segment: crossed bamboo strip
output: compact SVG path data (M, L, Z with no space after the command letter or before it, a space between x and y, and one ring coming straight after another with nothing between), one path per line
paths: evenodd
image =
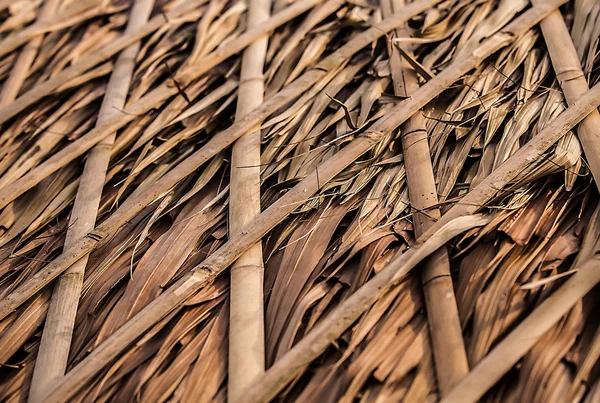
M406 7L392 18L385 20L357 36L321 62L318 67L306 73L265 102L261 106L226 130L217 134L204 146L162 177L151 187L136 196L126 200L120 208L95 229L92 237L85 237L64 252L20 287L0 302L0 319L6 316L39 290L52 281L62 272L80 258L102 244L107 238L144 208L165 194L181 180L228 146L245 133L255 128L270 114L296 97L320 79L326 76L327 72L337 68L354 54L377 39L406 22L440 0L421 0ZM381 133L369 131L367 135L358 139L348 152L357 153L356 145L361 155L377 142ZM418 109L428 102L427 95L411 103L410 107ZM437 95L442 90L433 88L433 93ZM288 206L287 209L293 210L296 206ZM346 167L352 161L344 163ZM400 104L396 109L402 109ZM0 193L6 193L3 189ZM254 243L260 239L261 235Z
M7 37L0 42L0 56L6 55L39 36L47 33L55 31L86 20L102 14L105 10L101 5L101 0L83 0L74 3L58 14L51 15L48 19L39 20L35 23L14 34Z
M549 330L563 317L570 311L573 306L600 282L600 257L597 255L576 267L577 272L556 291L546 299L478 363L468 375L443 399L440 403L467 403L476 402L518 362L538 341Z
M600 259L595 257L577 267L578 271L558 290L538 307L492 350L473 370L442 402L447 403L476 401L519 361L550 328L556 324L568 311L596 285L600 282ZM556 75L568 104L572 105L581 96L589 90L575 47L560 11L556 10L540 23ZM600 176L600 115L596 107L588 116L581 121L577 131L588 160L588 164L597 184ZM534 5L542 2L535 0Z
M0 95L0 107L8 104L14 101L18 94L27 76L44 38L42 34L30 40L27 44L21 51L14 65L8 78L3 86ZM46 0L42 6L36 23L42 24L52 18L58 7L60 0Z
M542 31L556 76L568 105L572 104L589 89L577 52L560 11L556 10L540 23ZM600 183L600 113L596 109L586 117L580 124L577 130L578 137L581 143L587 158L587 162L598 187ZM535 0L532 4L539 4L541 0Z

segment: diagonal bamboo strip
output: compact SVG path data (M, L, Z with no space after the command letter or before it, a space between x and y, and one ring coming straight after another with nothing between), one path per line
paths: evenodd
M244 402L243 392L256 377L265 372L265 358L263 288L264 268L261 242L258 242L247 250L231 267L228 380L228 402ZM229 227L230 237L241 232L244 226L260 213L260 184L261 131L257 130L242 136L232 146L229 213ZM268 42L268 35L255 42L246 49L242 58L236 118L241 119L263 103L264 91L263 71ZM248 29L251 29L269 18L271 3L267 0L250 0L247 19Z
M554 69L568 105L572 104L583 94L588 91L589 87L584 74L574 45L560 10L556 10L540 23ZM586 155L588 164L597 186L600 186L600 113L596 109L586 117L580 124L577 130L578 136ZM540 3L540 0L534 0L533 4Z
M36 360L29 396L30 403L42 402L46 393L50 390L52 385L64 375L66 370L78 304L83 284L84 273L89 255L85 255L57 279L53 291ZM115 138L114 133L98 144L90 151L81 177L66 236L65 245L67 249L94 228L112 148ZM119 55L109 81L104 99L99 113L97 125L101 125L111 120L124 107L140 45L139 41L126 49ZM147 22L154 4L154 0L136 0L130 12L126 33L134 32Z
M38 84L11 103L0 108L0 125L20 112L45 96L49 95L56 89L74 79L96 65L108 59L132 44L169 23L169 19L174 19L179 16L192 9L207 0L195 0L186 3L182 6L175 8L164 15L160 15L155 17L149 22L134 32L125 34L102 48L90 54L86 57L47 80Z
M246 250L255 243L296 207L317 191L320 185L330 180L371 146L376 145L381 133L371 131L337 153L320 166L317 173L312 173L246 226L248 230L229 241L204 261L202 265L186 275L136 315L96 349L64 378L63 382L52 392L47 401L62 401L69 398L89 379L157 322L218 275ZM564 112L474 189L468 203L455 206L421 237L421 242L429 237L454 218L471 214L478 209L521 172L600 103L600 86L596 86L582 97L580 101ZM300 367L320 354L322 350L315 348L311 342L301 342L272 367L245 395L247 401L260 400L275 393L295 375ZM495 46L500 47L517 34L536 24L555 7L562 4L558 1L542 7L533 8L518 18L509 26L510 30L494 35L504 37L502 41L492 38L485 41L470 57L472 63L477 63L477 57L486 58ZM336 315L329 315L323 322L331 324L344 317L352 322L369 306L366 302L357 309L351 305L342 304L336 311ZM405 120L421 107L415 100L419 92L429 87L439 85L443 72L428 83L401 107L397 107L396 111L406 113ZM313 335L327 345L335 340L344 329L331 332L328 326L321 326L322 332ZM13 299L3 306L1 312L10 312L10 307L24 295L12 295L7 299ZM390 123L379 130L394 130ZM47 268L42 276L53 275ZM462 64L458 63L449 68L456 71L455 66ZM86 248L85 240L79 247ZM393 271L395 267L391 266L386 272ZM408 105L417 109L412 111Z
M44 38L43 34L31 39L21 51L15 63L8 78L3 85L0 95L0 107L4 106L15 100L21 88L23 83L28 75L32 64L40 46ZM42 6L36 23L43 23L53 17L61 0L46 0Z
M321 62L318 67L306 73L238 122L234 123L230 128L216 135L203 147L160 178L154 185L138 195L129 199L113 214L93 231L96 236L84 238L64 252L20 287L0 302L0 320L42 288L47 285L71 265L102 243L95 239L104 240L132 218L145 207L167 192L181 180L235 141L242 135L258 126L267 116L296 97L326 75L328 71L336 69L357 52L388 32L406 22L440 0L420 0L404 8L402 12L357 36ZM379 131L369 131L366 135L356 140L348 149L331 158L330 162L344 157L345 164L328 176L324 176L324 184L355 159L377 143L384 132ZM406 106L410 111L407 117L411 115L444 89L435 85L428 87L428 93L418 98L413 97ZM471 68L468 64L455 71L455 78L450 84ZM292 211L297 205L285 205L286 210ZM3 196L8 192L9 186L0 191ZM395 109L405 114L403 107L399 106ZM313 178L317 184L315 172L306 179ZM301 196L305 198L307 191L302 190ZM263 234L255 238L254 244L261 238ZM300 199L297 203L301 203L304 199ZM314 188L311 194L318 189Z
M436 374L440 395L444 396L463 378L469 373L469 367L453 285L447 251L445 247L441 247L423 263L421 275L425 300ZM438 203L437 193L424 117L420 110L401 126L402 144L410 202L413 209L413 225L416 238L420 236L440 217L440 210L435 207ZM401 96L408 96L418 90L419 86L417 74L414 69L403 67L399 52L390 44L390 64L395 94ZM383 17L405 4L404 0L381 0ZM410 37L410 31L406 29L395 32L398 37Z
M484 358L477 364L466 378L461 381L440 403L468 403L475 402L480 398L530 350L543 335L555 325L582 298L600 281L600 257L595 256L578 267L578 271L560 288L545 300L512 331Z
M520 325L501 341L443 401L443 403L476 401L519 361L552 326L571 309L573 305L589 292L600 280L600 258L593 258L583 264L573 276L558 290L525 319ZM589 89L575 48L561 13L557 9L541 22L541 27L556 74L568 104L572 104ZM580 124L577 131L588 160L588 164L598 185L600 176L600 115L595 108ZM537 0L533 4L541 2Z
M64 166L87 151L104 138L133 120L137 116L145 113L163 102L178 91L176 87L163 84L145 96L127 107L127 112L107 123L94 129L54 154L43 163L18 180L0 189L0 209L4 207L19 196L36 185L47 176ZM242 50L255 40L308 10L324 0L300 0L277 14L255 29L248 31L232 42L224 49L218 49L190 66L181 74L177 76L181 85L196 77L200 76L229 57ZM282 93L260 109L268 115L302 92L325 75L325 71L315 70L306 74L296 81L296 87L288 88L287 92ZM255 126L267 116L255 121L253 116L249 116L230 129L237 132L238 137ZM438 2L442 0L420 0L421 8L413 7L414 10L420 10ZM335 58L331 58L329 64L336 63ZM404 20L404 16L397 16L396 19ZM0 122L2 122L2 109L0 109ZM350 50L346 49L341 55L345 55ZM239 131L239 127L245 127L244 131ZM234 137L228 145L238 138Z

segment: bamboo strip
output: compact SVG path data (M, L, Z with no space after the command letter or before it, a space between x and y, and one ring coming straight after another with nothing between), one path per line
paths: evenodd
M483 206L501 189L508 184L529 165L540 158L539 156L600 104L600 85L596 85L577 102L561 114L500 166L435 223L418 240L419 242L428 239L443 226L460 217L472 215ZM267 371L262 379L256 381L251 388L247 390L245 395L248 402L264 402L284 387L300 370L304 365L320 355L324 349L317 348L331 344L342 334L346 327L336 325L342 322L348 327L369 307L371 302L381 295L379 286L369 289L373 293L378 293L375 298L364 298L361 305L353 299L351 303L344 302L309 333ZM399 264L390 264L371 280L379 283L379 275L390 276L388 270L403 276L407 271Z
M447 403L476 401L517 363L535 344L540 338L545 333L600 281L599 258L594 258L584 263L577 273L549 298L546 300L492 350L454 390L442 401ZM542 31L556 75L568 104L572 105L583 94L589 90L575 47L560 11L556 10L541 22ZM588 160L588 164L598 187L600 177L600 115L595 108L580 124L577 131ZM540 0L534 0L534 4L539 4Z
M66 370L78 304L83 284L84 273L88 258L86 254L57 279L53 291L36 360L29 396L30 403L42 402L53 384L63 376ZM115 138L114 132L98 144L90 151L81 177L66 236L65 246L66 250L94 228L112 148ZM140 46L139 41L127 48L119 55L109 81L96 124L101 126L112 119L124 106L132 77L136 59ZM125 34L134 32L148 22L155 0L137 0L131 10Z
M258 242L247 250L231 267L228 381L228 402L244 402L243 392L256 377L265 372L265 358L263 288L264 268L261 242ZM245 225L260 213L260 183L261 131L257 130L240 137L232 146L229 214L229 226L230 238L242 231ZM236 116L236 120L248 115L263 102L264 92L263 72L269 36L265 36L246 48L242 60ZM269 18L271 3L267 0L250 0L247 19L248 29L253 28Z
M444 396L469 372L469 368L453 285L447 251L445 247L441 247L423 263L421 275L426 305L436 374L440 395ZM406 176L408 186L410 203L413 208L413 225L416 238L420 236L440 218L440 210L435 207L438 203L437 192L431 159L427 132L425 128L425 119L420 110L400 127ZM419 86L417 74L413 68L403 68L400 53L390 43L390 64L395 94L401 96L408 96L418 90ZM381 4L384 17L405 4L404 0L383 0ZM410 32L408 28L396 31L397 37L410 37Z
M588 91L589 87L584 74L574 45L560 10L556 10L541 22L542 31L555 72L568 105L572 104L583 94ZM580 124L577 130L578 137L581 143L587 158L587 162L597 186L600 186L600 113L595 109ZM540 0L534 0L533 4L540 3Z
M92 130L54 154L43 163L15 182L0 189L0 208L2 208L49 175L67 164L87 151L104 138L114 132L140 115L145 113L163 102L178 91L176 87L169 82L158 87L148 94L126 108L126 112L102 126ZM224 60L243 49L258 38L310 9L323 0L300 0L277 14L258 27L245 33L222 49L218 49L187 68L177 79L182 85L192 79L200 76ZM273 102L264 105L260 110L269 114L285 103L290 96L296 96L317 81L327 73L317 70L306 73L303 80L298 79L296 85L284 93L280 93L280 97L274 97ZM239 137L246 131L250 130L266 117L255 121L254 116L250 116L231 128ZM420 5L425 8L441 0L420 0ZM5 108L10 108L29 93L28 92ZM4 109L0 109L0 123L6 117L3 113ZM11 110L8 116L12 117L20 111ZM35 101L27 100L26 105L29 105ZM237 137L234 137L227 145L231 144ZM121 38L132 38L128 34ZM245 131L238 131L243 126ZM413 9L420 10L417 6ZM147 26L152 24L152 20ZM272 109L274 105L279 105Z
M69 398L90 378L152 326L225 269L239 256L317 190L321 184L330 180L359 156L358 152L376 144L379 137L378 132L370 131L367 135L361 137L323 163L316 172L309 175L247 226L248 230L228 242L213 254L200 266L182 278L141 311L98 347L81 363L76 367L52 393L48 401L61 401ZM470 214L488 201L501 188L509 182L600 103L600 86L596 86L582 97L580 101L561 114L525 146L518 151L477 187L472 192L471 203L456 205L421 237L421 243L454 218ZM247 401L259 401L275 393L297 373L298 369L322 352L310 342L301 342L271 368L259 382L255 382L245 395ZM485 41L470 57L472 63L477 62L477 57L485 58L494 51L494 47L500 47L516 35L530 28L561 2L557 1L542 7L535 7L513 21L508 28ZM334 332L327 326L341 319L352 322L369 306L368 301L358 309L353 305L344 303L338 307L335 315L329 315L319 327L320 333L309 332L310 337L320 340L327 345L335 340L343 330L339 328ZM434 88L449 77L441 79L442 73L421 88L411 99L404 101L404 108L396 107L397 112L405 111L407 120L419 107L419 95L430 87ZM48 266L38 277L42 280L53 274L51 266L56 270L69 258L67 253ZM8 304L3 304L1 312L10 312L9 306L18 306L18 300L24 297L22 289L9 296ZM448 68L461 76L461 61ZM77 248L85 249L88 242L84 240ZM389 266L384 272L394 272L395 266ZM409 105L417 109L411 111ZM384 124L392 125L384 120ZM500 42L498 36L503 38Z
M12 69L8 78L3 85L0 95L0 107L7 105L16 98L21 88L23 83L28 75L32 64L40 46L44 38L43 34L31 39L21 51ZM42 6L36 23L44 23L54 16L61 0L46 0Z
M545 300L531 313L511 332L484 358L475 366L468 376L463 379L440 403L468 403L475 402L480 398L526 354L544 334L554 326L583 297L600 281L600 257L596 256L581 265L578 270L568 281L549 297Z
M306 73L265 102L251 113L228 129L215 135L207 144L160 178L156 183L136 196L126 200L120 208L100 225L94 229L94 239L86 237L63 253L37 273L28 281L0 302L0 320L31 296L53 280L77 260L97 247L111 234L131 219L141 210L167 192L181 180L235 141L242 135L258 126L267 116L296 97L311 86L330 71L337 68L355 53L386 33L406 22L440 0L421 0L404 8L402 12L357 36L321 62L318 67ZM366 134L328 160L324 166L328 167L322 183L326 183L355 159L377 143L383 132L369 130ZM318 189L316 173L312 173L306 179L311 185L309 194L306 187L301 190L300 199L294 203L301 203ZM419 97L415 95L406 106L408 117L428 102L427 95ZM443 90L434 85L427 88L432 99ZM283 204L285 211L292 211L298 204ZM330 166L337 160L343 161L344 165ZM464 73L460 70L455 72L456 79ZM401 112L406 109L399 105L396 109ZM3 196L6 192L9 186L0 191ZM256 237L255 244L264 234ZM320 175L324 168L319 168ZM288 214L284 213L280 220Z

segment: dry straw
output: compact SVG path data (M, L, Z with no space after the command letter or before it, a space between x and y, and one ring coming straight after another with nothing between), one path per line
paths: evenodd
M596 283L599 209L592 213L598 195L583 166L585 153L593 176L598 177L596 144L600 87L587 88L598 79L595 36L600 30L600 10L592 0L578 0L564 11L573 14L572 39L558 7L566 1L436 0L381 0L379 5L338 0L252 1L199 0L191 2L138 0L129 3L88 0L79 2L1 2L0 79L4 79L0 145L0 326L3 400L60 401L69 400L142 400L247 401L290 400L475 401L488 392L491 399L545 400L560 395L570 401L599 386L592 369L600 353L600 340L589 313L597 298L583 298Z

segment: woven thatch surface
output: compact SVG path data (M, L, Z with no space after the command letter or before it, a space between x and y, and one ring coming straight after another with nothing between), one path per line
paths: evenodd
M600 213L596 178L600 180L600 87L583 94L600 80L600 2L591 0L463 0L302 0L288 1L0 0L0 401L34 401L56 401L224 401L236 391L239 400L379 402L472 401L559 402L600 401L598 304ZM229 266L251 245L263 241L243 257L249 265L264 263L264 307L231 298ZM236 151L257 164L232 164L232 142L260 126L260 132ZM57 285L55 278L91 250L90 257L74 266L85 273L79 287L75 269ZM240 289L261 290L259 276L241 276ZM265 213L246 227L243 214L259 204ZM243 333L230 344L229 328ZM256 180L247 179L235 170L254 172ZM264 60L264 95L258 78ZM75 314L73 330L69 324L68 307ZM247 306L254 316L235 312ZM263 353L267 372L261 375Z

